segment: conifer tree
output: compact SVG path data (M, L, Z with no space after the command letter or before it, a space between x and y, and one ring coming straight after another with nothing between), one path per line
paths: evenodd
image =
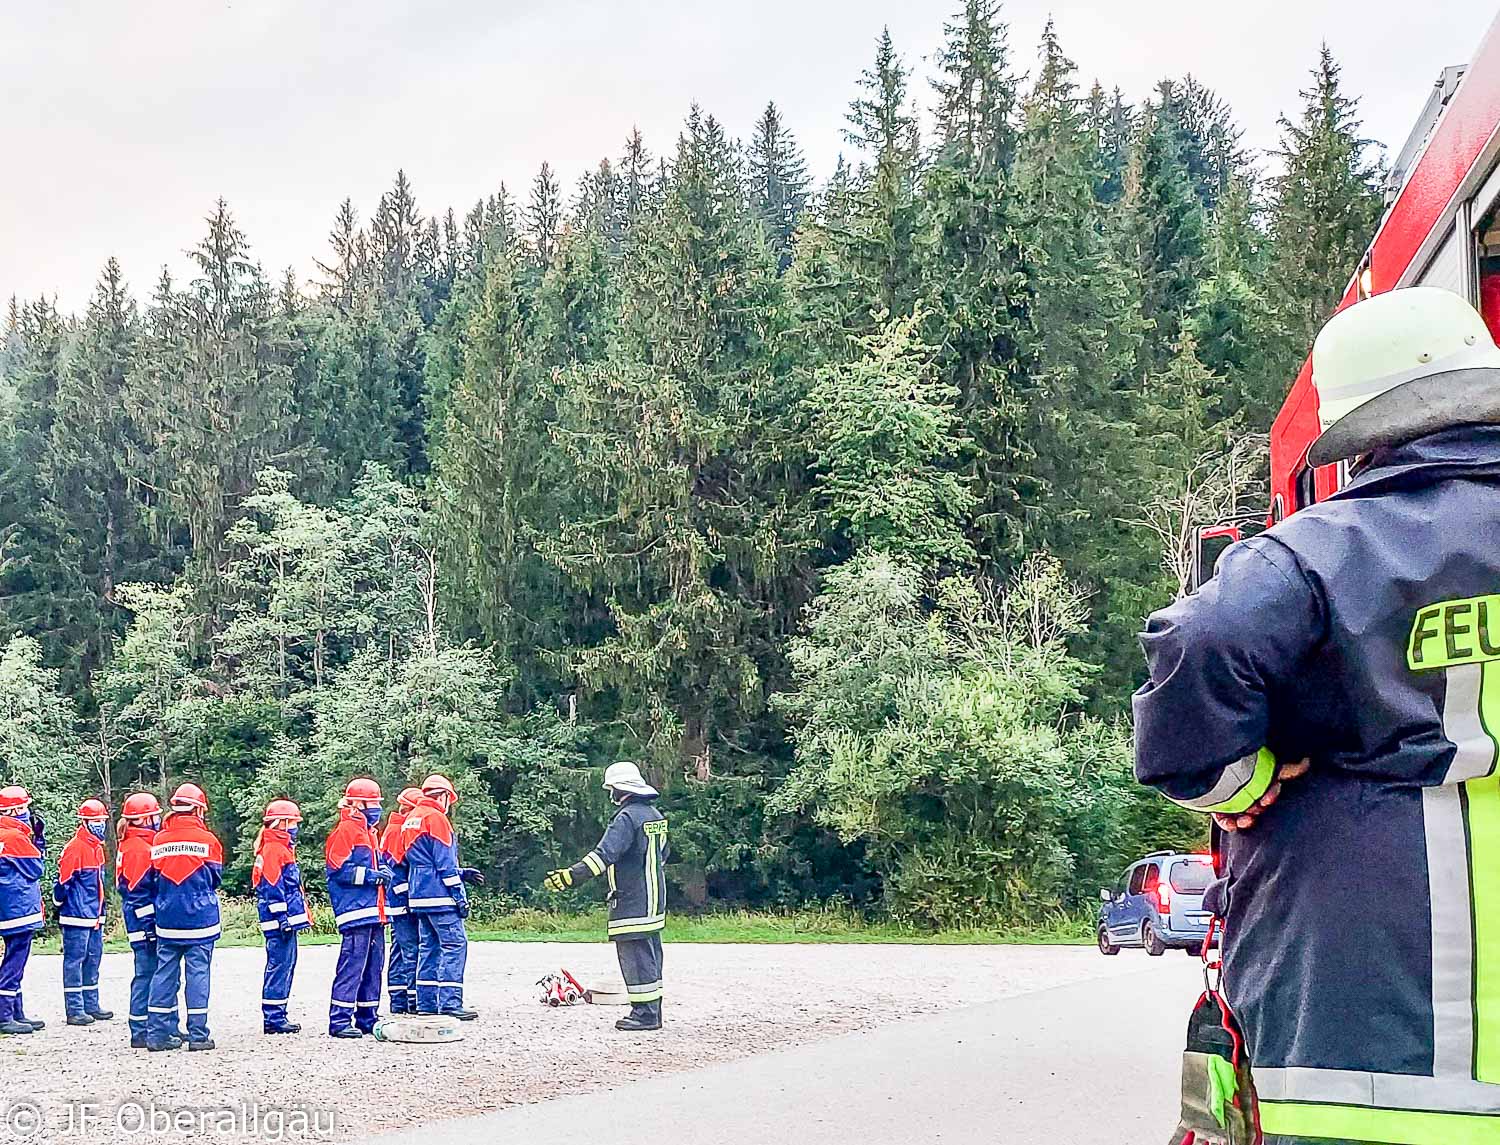
M1373 234L1381 213L1380 166L1369 157L1370 143L1361 136L1357 100L1343 93L1340 68L1325 43L1309 87L1301 92L1304 103L1297 120L1282 116L1281 174L1272 181L1270 218L1271 274L1295 357L1304 353L1346 286L1349 277Z
M778 258L783 273L790 264L792 239L808 198L810 182L800 148L785 127L775 102L770 102L756 124L747 164L751 205L760 219L769 244Z
M561 228L562 220L561 190L549 164L544 162L535 179L526 213L528 238L535 265L538 271L544 270L551 262Z

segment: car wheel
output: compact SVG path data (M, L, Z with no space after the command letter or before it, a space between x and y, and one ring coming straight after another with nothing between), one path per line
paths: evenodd
M1143 924L1142 935L1142 944L1150 957L1160 957L1166 952L1166 946L1156 932L1150 921Z
M1109 956L1113 956L1118 954L1120 950L1118 946L1111 942L1108 935L1107 929L1102 925L1098 928L1097 935L1097 941L1100 952L1104 955Z

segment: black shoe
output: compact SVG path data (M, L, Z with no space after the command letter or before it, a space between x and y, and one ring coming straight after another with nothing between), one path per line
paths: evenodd
M46 1027L46 1022L39 1019L33 1019L21 1018L17 1021L30 1025L34 1033L41 1030Z
M288 1022L277 1024L265 1024L263 1027L263 1032L268 1035L296 1034L301 1032L301 1028L300 1024Z
M465 1022L476 1020L480 1016L476 1010L461 1007L450 1009L441 1011L441 1015Z
M113 1011L101 1010L89 1012L89 1016L94 1020L100 1022L112 1020L114 1016Z
M130 1041L130 1048L134 1050L148 1049L148 1043L144 1035L132 1034Z
M9 1020L0 1024L0 1035L10 1036L15 1035L28 1035L34 1032L34 1028L29 1022L13 1020Z
M630 1014L618 1020L615 1025L616 1029L625 1032L639 1032L660 1030L662 1026L661 1018L659 1012L649 1008L640 1006L633 1006Z
M89 1026L94 1024L95 1019L87 1014L68 1015L65 1023L69 1026Z
M195 1041L189 1041L188 1046L189 1051L207 1051L214 1050L216 1046L215 1042L211 1038Z
M149 1052L163 1052L174 1051L181 1048L183 1044L182 1039L176 1038L170 1038L166 1042L158 1043L152 1043L148 1041L146 1047Z
M354 1027L346 1027L336 1030L330 1030L330 1036L335 1038L348 1039L356 1039L364 1037L364 1032Z

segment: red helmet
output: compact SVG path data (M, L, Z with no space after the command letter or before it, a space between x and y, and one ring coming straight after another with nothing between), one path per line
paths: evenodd
M350 781L344 794L344 799L363 801L380 801L382 797L381 790L377 782L370 778L360 777Z
M407 787L401 791L398 797L398 808L404 811L413 809L422 796L422 790L414 787Z
M80 805L78 812L78 818L85 822L107 822L109 818L109 810L104 803L96 799L87 799Z
M14 813L24 810L30 806L31 798L25 788L17 785L0 788L0 813Z
M122 817L128 821L150 818L160 815L161 811L160 805L155 796L149 793L140 792L129 795L125 800L122 807Z
M458 796L450 780L441 774L431 774L421 784L423 793L428 795L441 794L447 794L453 803L458 802Z
M269 803L264 812L263 821L268 823L277 820L288 820L294 822L301 822L303 817L299 807L295 802L287 799L277 799Z
M186 783L179 786L173 793L169 801L170 805L174 810L187 807L195 808L206 813L209 807L207 796L199 786L190 783Z

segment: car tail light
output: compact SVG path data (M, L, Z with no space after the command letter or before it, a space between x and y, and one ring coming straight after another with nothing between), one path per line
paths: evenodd
M1171 892L1168 884L1163 882L1156 889L1161 912L1170 912Z

